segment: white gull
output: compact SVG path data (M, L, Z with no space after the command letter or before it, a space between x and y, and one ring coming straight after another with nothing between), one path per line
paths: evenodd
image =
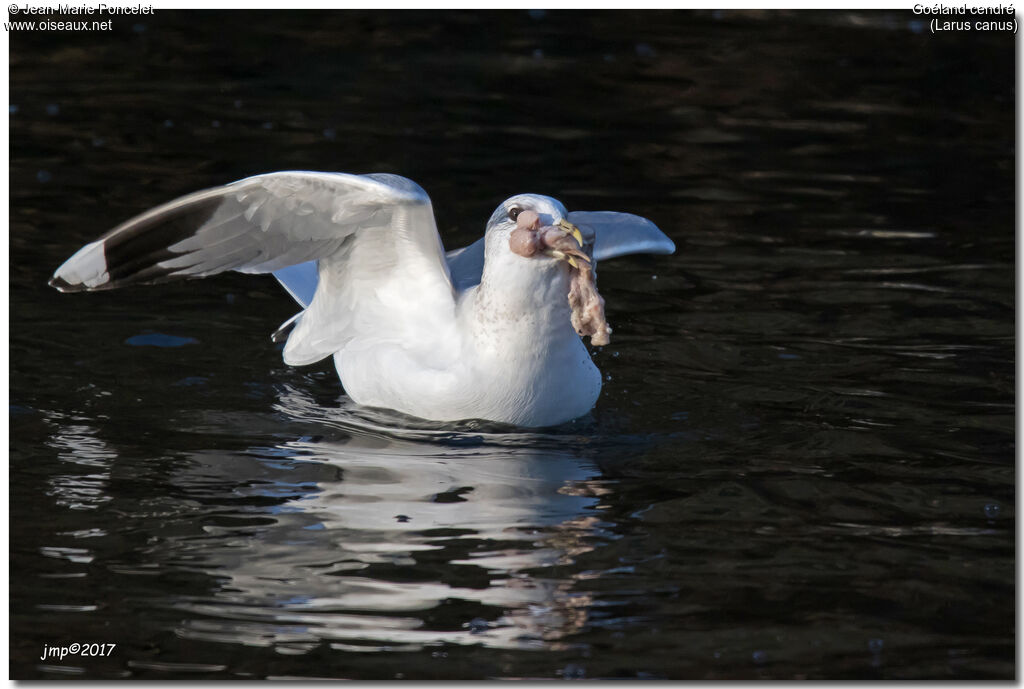
M593 286L592 262L632 253L673 253L675 244L647 219L624 213L567 211L557 199L537 194L515 195L499 205L488 221L484 237L467 247L446 253L438 234L429 197L415 182L396 175L292 171L265 174L184 196L133 218L78 251L57 270L49 284L66 293L213 275L230 269L246 273L273 273L304 309L275 332L275 340L287 338L283 358L289 365L309 365L331 355L346 393L359 404L388 408L425 419L451 421L476 418L533 427L555 425L588 413L599 396L602 378L579 334L591 335L593 345L608 341L601 300Z

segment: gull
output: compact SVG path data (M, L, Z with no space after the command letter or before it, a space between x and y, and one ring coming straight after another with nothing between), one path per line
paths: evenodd
M440 422L480 419L528 427L555 426L589 413L599 397L602 378L581 336L589 336L593 345L607 344L611 330L604 320L603 301L596 292L594 266L601 260L634 253L671 254L676 246L649 220L629 213L569 211L556 199L538 194L520 194L503 201L489 218L483 238L466 247L446 252L439 237L430 199L418 184L399 175L289 171L263 174L187 195L134 217L79 250L57 269L49 283L62 292L90 291L208 276L230 270L246 273L272 273L303 309L274 333L274 341L286 341L282 356L288 365L302 366L332 357L343 387L354 402Z

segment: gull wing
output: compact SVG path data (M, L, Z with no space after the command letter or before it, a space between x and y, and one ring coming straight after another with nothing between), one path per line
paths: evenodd
M481 280L484 263L485 238L481 238L472 244L465 247L447 252L446 261L456 290L461 291L478 284Z
M185 196L133 218L78 251L56 271L49 284L64 292L96 290L209 276L229 270L250 273L280 272L287 275L289 267L316 260L318 274L312 294L308 268L298 270L302 278L301 294L288 289L307 309L297 320L285 350L285 360L292 364L311 363L334 353L361 336L415 342L425 321L441 325L454 321L454 294L443 248L437 232L429 197L412 180L388 174L358 175L296 171L260 175Z
M675 244L650 220L633 214L605 211L575 211L568 214L568 220L579 227L586 234L588 228L595 233L594 258L598 261L636 253L671 254L675 252Z

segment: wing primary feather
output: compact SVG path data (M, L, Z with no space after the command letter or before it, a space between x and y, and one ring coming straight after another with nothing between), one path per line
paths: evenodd
M429 198L417 184L402 177L384 174L368 176L293 171L254 176L220 187L194 193L152 209L124 223L76 253L56 271L49 284L63 291L107 289L128 285L200 277L231 269L247 272L270 272L303 262L324 258L337 251L346 235L391 226L397 208L415 206L430 209ZM447 266L442 263L443 279L448 279ZM399 236L405 228L395 227Z
M62 291L81 291L203 277L230 270L248 273L274 273L307 310L283 325L273 339L288 339L284 354L288 363L311 363L337 353L357 340L362 348L374 342L406 342L411 349L429 346L409 332L454 326L455 293L428 195L411 180L392 175L356 175L294 171L256 176L182 197L136 216L79 250L54 273L50 284Z
M305 314L305 311L301 311L290 318L281 325L271 336L271 341L275 343L281 343L286 341L291 332L297 325L302 316Z
M172 275L173 269L162 268L159 264L179 255L166 248L193 236L198 228L211 218L222 201L219 197L201 193L192 198L188 197L171 212L149 212L127 222L102 237L96 242L102 250L102 260L94 253L85 253L93 244L77 253L58 270L51 283L64 291L79 291L83 289L109 289L135 283L152 282ZM77 274L77 283L64 279L64 274Z
M627 213L603 211L573 211L568 214L568 220L585 230L592 230L595 234L594 257L599 261L635 253L670 254L675 252L675 243L648 219Z

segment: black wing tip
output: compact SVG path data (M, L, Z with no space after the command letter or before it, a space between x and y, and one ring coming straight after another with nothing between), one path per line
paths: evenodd
M77 284L71 283L58 275L55 275L49 280L48 285L63 293L78 292L87 290L88 288L84 285L80 283Z
M63 293L94 292L107 291L130 286L147 285L157 285L172 282L197 279L203 276L185 275L179 275L171 271L161 269L143 271L127 278L116 280L109 280L101 284L90 286L80 283L71 283L59 276L52 277L47 284Z

